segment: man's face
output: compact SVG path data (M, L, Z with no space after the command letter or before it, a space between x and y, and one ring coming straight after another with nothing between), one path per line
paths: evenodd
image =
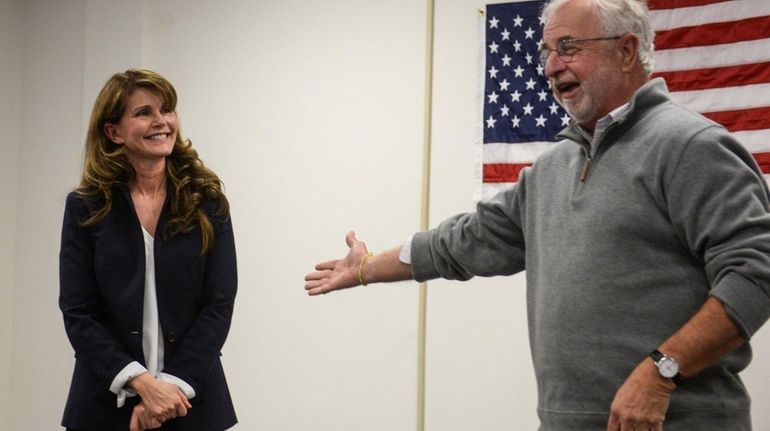
M572 54L565 61L556 52L552 52L545 63L545 72L550 81L554 96L574 119L579 124L589 130L593 130L597 121L614 109L613 96L622 84L621 66L617 57L613 56L611 50L617 42L617 38L606 40L594 40L572 43L564 42ZM572 0L559 7L545 24L543 42L551 50L556 51L560 41L601 38L615 35L604 34L603 25L597 11L586 0Z

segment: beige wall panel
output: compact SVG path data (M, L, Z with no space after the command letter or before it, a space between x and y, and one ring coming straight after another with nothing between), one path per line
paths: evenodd
M223 355L242 429L390 430L414 428L416 407L417 291L415 283L357 289L309 299L303 291L303 278L316 262L345 255L344 234L353 227L375 252L397 243L418 227L422 118L425 16L424 4L408 0L390 2L296 1L229 1L225 5L205 1L145 2L143 65L160 71L174 82L179 92L182 129L198 149L205 162L222 176L231 202L239 262L239 293L232 330Z

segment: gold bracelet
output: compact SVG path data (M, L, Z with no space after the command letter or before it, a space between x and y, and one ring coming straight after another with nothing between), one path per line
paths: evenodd
M368 253L363 256L362 257L359 265L358 272L358 277L359 281L362 286L366 286L368 284L364 281L363 276L363 269L364 265L369 257L373 256L374 254L373 252L369 251Z

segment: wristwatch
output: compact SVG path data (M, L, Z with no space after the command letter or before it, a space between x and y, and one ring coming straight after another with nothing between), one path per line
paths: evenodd
M683 382L683 378L679 370L679 363L672 357L664 355L657 349L650 353L650 356L653 360L658 370L659 374L663 377L671 380L678 385Z

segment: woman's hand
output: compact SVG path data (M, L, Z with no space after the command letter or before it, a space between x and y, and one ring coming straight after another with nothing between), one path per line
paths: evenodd
M130 431L144 431L148 429L153 429L161 427L163 422L158 419L153 417L146 408L142 401L134 407L130 421Z
M176 385L159 381L146 372L129 381L128 385L136 391L142 400L141 404L151 417L162 422L173 418L185 416L191 405L185 395Z

